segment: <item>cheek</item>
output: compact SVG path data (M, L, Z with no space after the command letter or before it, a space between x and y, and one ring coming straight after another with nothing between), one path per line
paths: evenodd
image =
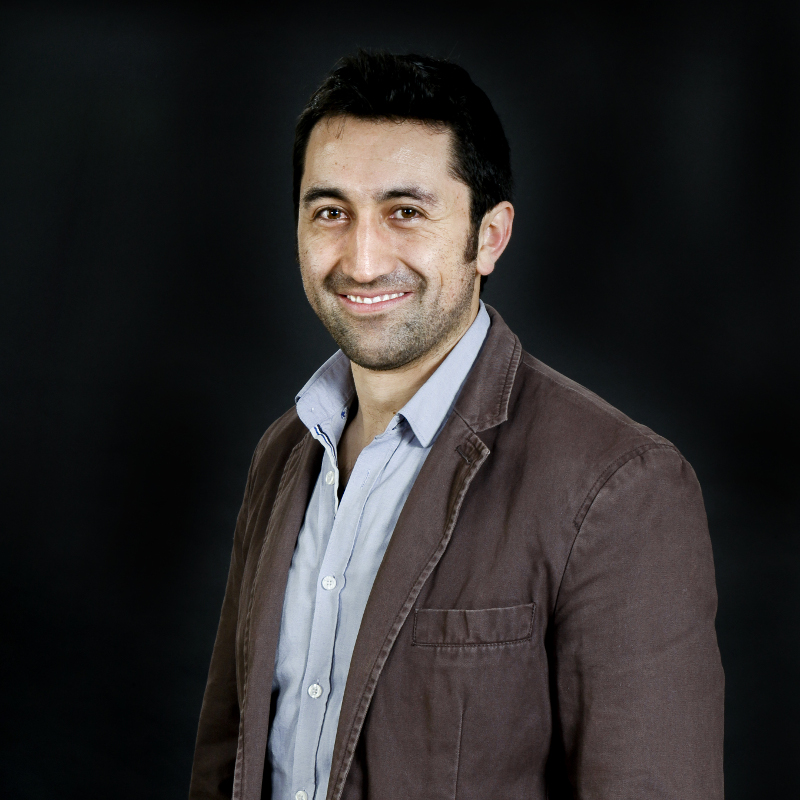
M331 263L336 260L335 243L331 241L331 237L320 236L306 231L300 231L298 238L298 253L301 266L309 273L324 271L327 264Z
M298 249L298 259L301 277L302 282L307 295L312 294L316 294L324 280L326 271L322 265L319 256L313 248L309 248L306 244L300 243Z
M460 250L448 235L435 231L422 230L393 237L392 248L397 256L411 265L420 267L433 274L445 271L450 263L460 261Z
M300 226L297 238L299 252L308 254L317 261L336 257L346 245L347 236L345 231L332 229L325 230L310 226L306 227Z
M465 265L463 259L463 243L455 240L449 236L428 237L427 240L415 243L415 254L416 262L429 275L431 280L441 285L443 291L448 294L457 293L467 278Z

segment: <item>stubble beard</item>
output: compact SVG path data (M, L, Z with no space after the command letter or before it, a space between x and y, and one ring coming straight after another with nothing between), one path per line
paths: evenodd
M306 294L313 309L338 346L349 360L363 368L374 371L396 370L419 361L439 347L444 347L458 331L465 332L472 305L475 288L475 261L462 263L459 282L453 307L444 307L440 296L437 302L426 302L427 285L423 278L415 274L417 285L412 296L404 301L410 308L403 310L390 310L386 316L354 320L337 300L335 288L327 285L320 291L310 292L306 286ZM464 256L472 254L471 242L468 241ZM393 289L381 287L381 291L391 293Z

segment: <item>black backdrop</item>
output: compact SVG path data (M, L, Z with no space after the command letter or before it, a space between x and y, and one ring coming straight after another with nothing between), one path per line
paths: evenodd
M453 57L488 91L507 129L518 186L514 237L483 293L532 353L674 441L697 470L707 504L720 596L718 632L726 678L726 786L729 799L800 796L795 760L800 752L798 541L797 335L800 180L800 3L696 4L552 4L524 15L497 4L478 6L291 4L279 10L23 4L0 11L0 353L2 457L2 794L10 798L179 798L187 791L195 731L226 575L234 521L255 441L335 346L307 304L294 260L290 157L294 121L311 91L338 57L360 45Z

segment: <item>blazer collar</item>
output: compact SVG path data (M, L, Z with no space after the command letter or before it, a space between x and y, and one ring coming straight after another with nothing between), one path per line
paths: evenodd
M455 406L454 410L475 433L480 432L495 426L507 420L511 391L522 356L522 348L519 339L509 328L495 309L487 303L486 308L490 318L491 325L482 349L475 362Z

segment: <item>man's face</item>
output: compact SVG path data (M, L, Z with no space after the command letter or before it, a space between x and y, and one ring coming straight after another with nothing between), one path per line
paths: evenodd
M298 230L298 252L303 285L310 304L345 355L361 367L372 370L392 370L416 363L429 353L446 352L465 332L478 310L479 277L474 264L465 264L463 259L471 233L469 188L449 175L451 134L413 122L367 121L351 117L324 118L311 130L301 185ZM403 292L401 297L370 304L347 298L370 299Z

